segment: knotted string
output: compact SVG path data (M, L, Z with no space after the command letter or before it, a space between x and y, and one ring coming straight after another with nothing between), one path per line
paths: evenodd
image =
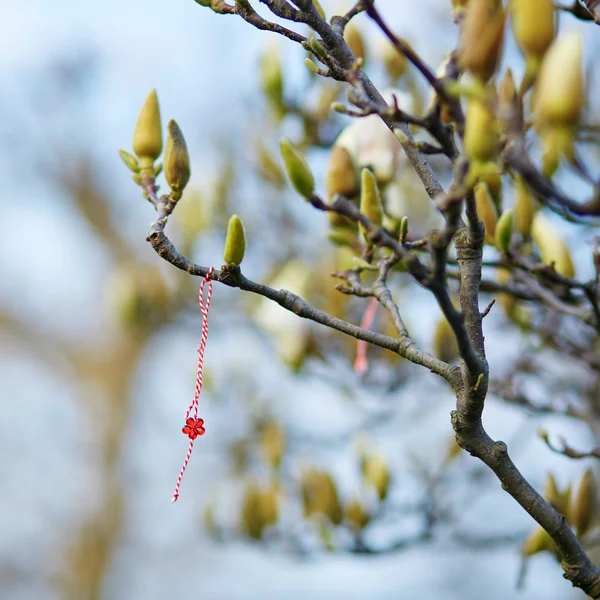
M187 453L177 479L172 499L172 503L178 500L180 487L184 473L191 457L195 439L205 434L204 420L198 417L199 398L203 385L203 366L204 354L208 333L208 314L212 292L212 283L211 276L215 267L210 267L199 288L199 305L202 316L201 340L198 349L197 373L194 397L185 414L185 425L181 430L190 440ZM203 298L204 286L208 282L208 289L205 303Z

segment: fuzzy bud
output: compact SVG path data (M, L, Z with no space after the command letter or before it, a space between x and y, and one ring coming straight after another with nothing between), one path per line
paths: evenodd
M132 144L133 150L140 160L142 168L151 167L154 161L160 156L163 147L160 110L156 90L152 89L148 94L140 111L134 132Z
M164 171L166 180L169 186L175 194L180 197L188 182L190 177L190 162L186 142L181 130L175 120L171 119L168 124L168 135L165 147L164 166Z
M512 210L508 209L502 213L496 225L495 242L496 247L502 252L508 252L509 249L513 231L513 217Z
M495 119L489 108L485 103L473 98L468 104L467 111L465 128L464 147L466 156L471 160L483 163L492 160L496 153L498 139L497 138L497 128Z
M227 233L224 250L224 261L227 266L239 266L244 258L246 244L244 228L241 220L238 215L233 215L230 219L228 223Z
M306 160L295 150L290 142L286 139L280 140L280 149L286 172L295 191L307 200L311 199L314 193L315 184L314 177Z
M365 49L362 35L357 27L350 22L344 29L344 40L357 59L365 59Z
M383 219L383 210L380 195L375 176L370 170L366 168L362 170L361 179L361 187L360 212L368 218L375 227L380 227ZM367 232L364 226L360 224L361 231L366 238Z
M352 157L346 148L338 145L334 145L331 151L326 178L327 184L327 194L328 198L333 198L337 193L350 198L356 193L357 183L356 171Z
M572 508L572 512L571 521L577 532L577 536L581 538L589 531L593 520L598 513L597 495L596 484L592 470L588 469L581 478L575 502Z
M541 260L548 265L553 265L556 272L568 278L574 278L575 274L575 268L570 253L566 244L560 235L553 226L541 213L537 213L534 218L531 230L531 235L533 239L537 244Z
M466 13L461 28L459 52L459 61L462 67L470 72L483 83L487 82L495 73L501 56L504 33L505 14L501 0L478 0L467 4Z
M512 26L515 38L519 46L525 55L541 59L552 42L555 34L554 20L554 8L552 0L511 0L510 5Z
M475 191L474 190L477 213L484 226L486 242L492 246L495 242L495 236L496 226L498 219L496 208L489 192L487 185L483 183L476 184Z
M534 200L527 184L521 176L517 176L515 180L515 188L516 196L513 209L514 229L525 238L528 238L530 235L536 208Z

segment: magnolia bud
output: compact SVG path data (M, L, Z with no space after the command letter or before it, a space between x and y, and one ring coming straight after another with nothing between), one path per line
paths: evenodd
M501 55L504 32L505 13L500 0L478 0L467 4L466 13L462 24L459 51L459 60L462 67L467 70L484 83L492 77L496 70Z
M365 528L370 522L370 515L367 513L358 499L353 499L344 507L344 520L349 524L350 528L356 531L359 531Z
M313 175L307 162L300 154L296 152L290 142L286 139L280 140L280 149L286 171L294 190L307 200L311 199L314 193L315 183Z
M361 466L364 480L376 490L379 500L383 501L387 496L391 479L391 475L386 463L381 457L366 454L362 456Z
M538 527L528 536L523 545L523 555L528 557L544 551L553 551L554 543L552 539L546 530L540 527Z
M525 238L530 236L533 220L536 208L534 200L527 184L521 176L517 176L515 180L515 186L516 196L513 208L513 217L515 230Z
M363 38L358 28L351 22L344 28L344 39L356 58L365 60L365 51Z
M285 437L284 433L278 424L273 421L268 421L262 428L260 435L260 442L261 448L268 462L274 469L278 469L281 463L285 448Z
M323 20L327 20L326 18L326 14L321 5L319 1L320 0L312 0L313 5Z
M572 514L571 521L577 532L577 537L582 538L589 530L592 522L598 511L596 484L592 470L588 469L581 478L577 495L572 510Z
M395 48L395 47L387 42L383 48L383 61L384 67L389 78L393 84L396 84L399 79L406 73L408 62L404 54Z
M140 158L141 166L143 168L151 167L153 163L160 155L163 148L160 110L156 90L152 89L148 94L140 111L134 132L132 146L135 154Z
M568 486L562 493L559 489L556 481L552 473L549 473L547 477L543 495L546 500L553 508L567 518L569 514L571 486Z
M502 252L508 252L509 249L513 231L513 219L512 210L508 209L502 213L496 225L495 242L496 247Z
M535 92L535 124L538 131L557 125L575 126L579 119L584 100L582 65L582 42L580 33L567 33L556 40L549 49L545 57L539 74Z
M165 177L168 184L175 196L180 197L190 178L190 165L189 156L185 139L180 129L175 120L171 119L168 124L168 135L165 147L164 166Z
M122 160L128 168L128 169L134 173L140 173L140 166L138 161L136 157L122 149L119 149L119 154Z
M482 163L477 166L477 172L479 181L486 184L492 199L498 212L501 208L502 174L499 165L495 162L485 162L487 163Z
M279 116L283 116L284 106L284 88L283 77L277 44L270 44L260 58L259 69L259 74L262 91L270 104L275 108Z
M491 245L494 245L495 241L495 236L496 226L498 219L496 208L489 193L486 183L478 183L475 188L475 197L477 213L484 226L486 242Z
M575 274L575 269L567 245L553 226L541 213L537 213L534 218L531 230L531 235L533 239L537 244L542 262L549 265L553 265L556 272L568 278L574 278Z
M331 151L326 178L327 182L327 194L328 198L333 198L336 194L351 197L355 194L357 186L357 180L355 168L352 158L347 149L334 144Z
M407 238L408 232L408 226L409 224L407 215L401 218L400 229L400 241L403 245L405 243Z
M360 212L370 220L374 227L381 227L383 216L383 210L380 195L375 176L370 169L362 169L361 182ZM360 229L366 239L367 231L361 222Z
M554 37L554 6L552 0L512 0L509 4L514 35L519 46L525 55L529 55L541 59L552 42Z
M230 219L228 223L227 233L224 250L224 260L226 265L232 267L240 265L243 259L246 245L244 228L241 220L238 215L233 215Z
M495 118L485 103L475 99L473 99L468 103L465 128L464 147L466 156L473 161L484 162L492 160L496 153L498 139L497 138L497 128Z
M460 356L458 346L454 332L445 317L442 317L437 323L434 331L434 335L432 344L432 348L434 355L444 362L451 363L455 362Z

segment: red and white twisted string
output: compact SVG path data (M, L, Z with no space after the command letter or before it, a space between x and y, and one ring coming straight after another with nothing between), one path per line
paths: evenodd
M203 366L204 354L208 333L208 314L212 292L212 283L211 276L215 267L210 267L206 275L200 285L198 298L202 319L201 340L198 349L197 373L194 397L185 414L186 425L182 428L182 432L190 438L188 450L176 481L174 492L172 498L172 502L176 502L179 496L179 491L183 476L190 460L194 444L196 437L203 435L205 432L203 419L198 418L199 398L203 385ZM203 298L204 286L208 282L208 289L205 303Z

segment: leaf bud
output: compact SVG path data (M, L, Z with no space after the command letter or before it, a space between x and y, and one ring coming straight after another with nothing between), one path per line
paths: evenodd
M119 149L119 155L129 170L135 173L140 173L140 167L139 162L136 157L122 149Z
M344 40L354 55L358 59L365 59L365 49L362 35L357 27L351 22L344 28Z
M374 227L380 227L383 219L383 210L379 190L376 179L371 170L364 168L361 175L361 185L360 212L370 220ZM360 223L361 231L366 239L367 235L367 229Z
M508 209L503 212L498 220L496 227L495 242L496 247L502 252L508 252L509 249L513 231L513 217L512 210Z
M597 493L596 484L592 470L588 469L581 478L578 490L572 510L571 523L575 527L578 537L581 538L589 531L593 520L598 515Z
M305 158L298 153L287 139L280 140L280 149L286 172L291 183L296 192L302 196L307 200L311 199L314 193L315 184L314 177Z
M189 181L190 175L190 163L189 156L185 139L178 125L172 118L168 124L168 135L165 147L164 166L165 177L168 184L174 193L173 195L178 199Z
M536 208L534 199L525 180L520 176L515 177L515 188L516 196L513 208L513 218L515 230L525 238L530 236L534 216Z
M549 221L539 212L534 217L531 229L531 236L537 245L542 262L548 265L553 265L556 272L568 278L574 278L575 274L575 268L568 247L560 235Z
M148 94L140 111L134 132L132 144L133 150L136 155L140 159L141 167L146 168L151 167L155 160L160 156L163 146L160 110L156 90L152 89Z
M492 246L495 242L495 235L498 218L495 204L493 202L486 183L478 183L475 188L474 192L477 212L479 218L484 225L486 242Z
M245 235L243 224L238 215L234 215L229 219L224 251L224 260L226 265L232 267L240 265L244 257L246 244Z

